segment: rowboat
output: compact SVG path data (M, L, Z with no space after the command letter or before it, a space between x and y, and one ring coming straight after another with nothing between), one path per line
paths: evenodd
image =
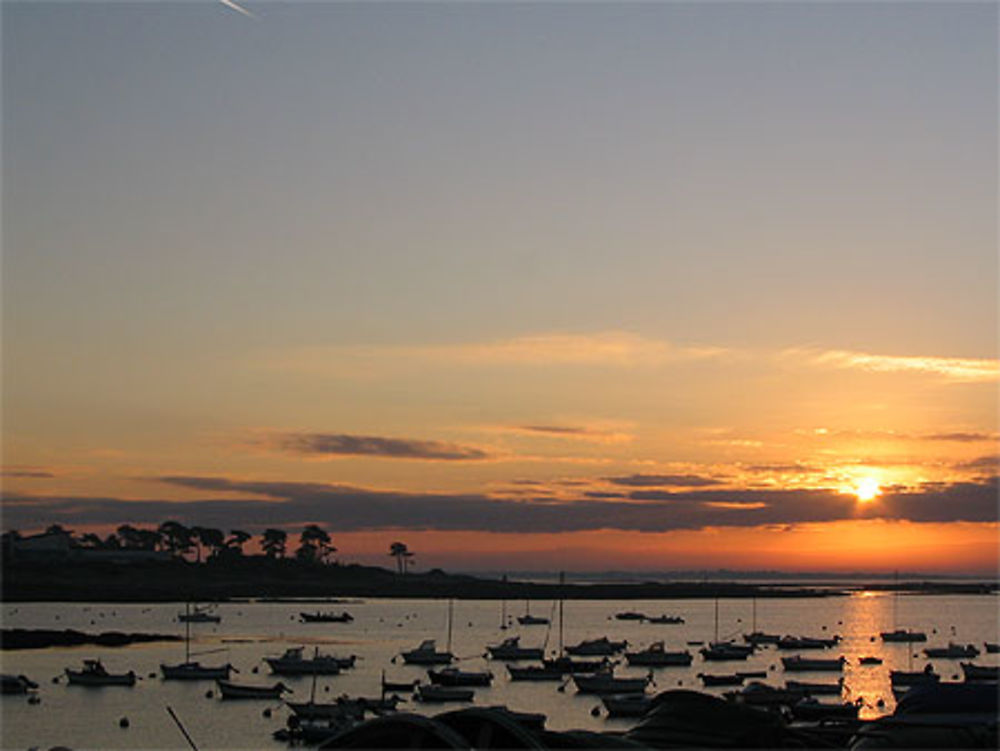
M224 680L216 680L222 699L280 699L282 694L286 692L291 692L290 688L279 682L269 686L239 684Z

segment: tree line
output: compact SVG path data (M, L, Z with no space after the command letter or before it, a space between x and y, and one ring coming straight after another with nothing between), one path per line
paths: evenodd
M195 525L186 526L175 520L168 520L153 528L142 528L124 524L104 537L91 532L78 535L58 524L53 524L44 531L48 534L67 534L75 546L83 549L113 551L120 550L155 551L165 552L176 558L188 559L193 555L196 562L232 559L244 556L244 545L253 540L253 535L241 529L232 529L227 533L222 529ZM274 560L292 558L301 562L327 564L336 562L333 556L337 551L328 532L316 524L308 524L298 534L298 545L292 551L289 533L279 528L268 528L259 534L259 545L265 557ZM388 555L396 560L397 571L401 574L406 573L414 555L404 542L391 542ZM3 533L3 547L6 554L11 544L22 537L16 529Z

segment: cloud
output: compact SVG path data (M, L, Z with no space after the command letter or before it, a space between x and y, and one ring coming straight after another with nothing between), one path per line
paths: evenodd
M842 350L819 351L804 349L791 349L782 353L786 358L801 359L813 366L861 370L880 373L912 373L933 375L955 382L995 382L1000 380L1000 360L984 358L959 358L928 356L906 356L882 355Z
M280 433L268 437L264 442L284 452L316 457L355 456L365 456L383 458L446 461L473 461L489 459L490 455L481 449L438 441L329 433Z
M714 478L696 475L680 474L665 475L661 474L634 474L628 476L608 477L602 478L608 482L615 485L634 487L701 487L719 485L723 483L719 480Z
M674 493L636 503L631 499L584 499L568 501L506 499L477 494L405 493L319 483L249 481L215 477L175 476L158 478L160 482L210 493L240 494L246 497L233 499L209 498L186 502L83 497L7 495L4 501L4 521L8 528L33 528L57 522L69 525L161 523L166 518L209 526L259 529L266 526L299 526L310 523L326 523L330 529L344 532L390 530L481 531L531 534L587 531L607 529L644 532L827 522L847 519L876 518L931 522L997 522L996 477L984 481L927 486L903 492L886 492L874 502L860 507L852 496L831 490L709 490Z
M952 433L940 433L923 436L922 439L928 441L957 442L964 443L987 442L995 442L997 439L997 435L992 433L966 432L954 432Z
M994 455L988 455L955 465L956 469L979 470L989 470L995 472L1000 471L1000 456Z
M5 469L0 472L0 476L15 478L27 478L36 479L53 478L57 476L51 472L39 470L17 469Z
M622 432L579 426L547 425L521 425L502 428L508 431L555 438L601 443L621 443L631 441L635 436Z

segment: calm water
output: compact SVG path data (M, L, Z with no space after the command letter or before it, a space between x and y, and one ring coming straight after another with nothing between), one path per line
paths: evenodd
M11 749L65 745L74 748L184 749L187 744L165 709L172 707L200 748L282 748L270 735L284 725L288 711L277 702L224 702L205 693L216 688L212 682L163 682L157 674L160 662L181 662L185 648L179 643L159 643L114 649L88 647L2 652L2 672L23 673L39 683L40 704L32 705L20 696L2 696L2 748ZM341 694L377 696L383 669L390 680L427 679L423 669L392 662L393 656L431 637L446 645L448 602L428 600L369 600L345 605L231 603L220 605L221 624L193 624L192 652L214 652L199 659L206 664L230 662L240 670L237 681L272 683L263 657L281 654L287 646L318 644L324 652L359 655L356 668L317 682L317 701L330 700ZM791 635L842 635L838 649L805 653L826 658L842 654L850 660L844 671L845 700L863 696L869 706L861 716L871 717L892 711L894 704L888 678L889 669L921 669L928 662L918 650L952 641L978 645L998 639L998 604L995 596L898 596L865 592L842 598L756 601L757 629ZM513 709L546 713L549 728L625 729L635 721L593 717L590 711L601 703L596 697L576 695L572 684L560 693L555 683L510 683L502 663L484 660L484 647L516 633L527 646L541 646L546 638L546 626L500 628L501 602L454 602L452 649L464 669L492 669L494 686L476 691L476 706L505 705ZM684 649L686 641L713 639L715 602L708 600L569 602L565 604L564 643L605 635L627 639L634 649L663 638L669 649ZM111 630L184 634L176 618L183 605L59 604L3 605L4 628L69 628L92 632ZM786 678L774 647L758 652L746 662L705 664L697 654L691 668L663 668L656 670L656 690L681 687L701 689L697 674L767 669L769 684L780 685ZM99 656L111 672L133 670L142 678L135 687L90 688L65 685L63 670ZM721 600L718 632L723 639L752 630L753 606L751 600ZM927 631L927 645L884 644L870 637L895 625ZM612 620L614 613L627 610L684 616L684 625L653 625ZM349 624L299 624L298 611L349 610L356 620ZM294 689L291 699L308 700L311 678L281 678ZM933 661L943 680L961 679L958 660ZM459 705L424 705L414 702L400 706L430 715ZM790 676L800 680L831 681L834 673L802 673ZM555 612L552 602L534 602L530 612L547 616ZM858 656L881 655L882 666L858 667ZM507 602L510 617L524 613L524 602ZM983 654L975 662L998 665L999 654ZM618 667L618 674L645 675L639 668ZM546 642L550 651L558 645L555 625ZM129 718L130 728L119 728L121 717Z

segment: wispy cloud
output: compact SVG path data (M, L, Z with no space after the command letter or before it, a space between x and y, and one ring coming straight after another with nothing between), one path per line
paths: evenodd
M489 459L490 454L478 448L439 441L375 436L326 433L307 433L288 432L269 435L262 442L267 446L284 452L316 458L333 458L343 456L363 456L380 458L445 461L475 461Z
M38 479L54 478L56 475L49 471L33 469L17 469L13 468L0 470L0 476L15 478Z
M545 424L533 424L531 425L503 426L502 430L515 433L560 439L609 444L627 442L633 440L634 436L624 432L593 427L583 426Z
M633 487L703 487L723 484L720 479L698 475L684 474L632 474L634 475L608 477L602 478L607 482L615 485Z
M956 382L992 382L1000 380L1000 360L984 358L960 358L929 356L906 356L884 355L842 350L821 351L804 349L790 349L783 353L785 357L803 360L814 366L861 370L880 373L911 373L932 375Z
M986 442L996 442L998 438L997 434L993 433L969 432L954 432L950 433L939 433L922 436L922 440L931 441L969 443Z
M229 8L249 18L256 20L256 16L233 0L219 0L220 3Z

